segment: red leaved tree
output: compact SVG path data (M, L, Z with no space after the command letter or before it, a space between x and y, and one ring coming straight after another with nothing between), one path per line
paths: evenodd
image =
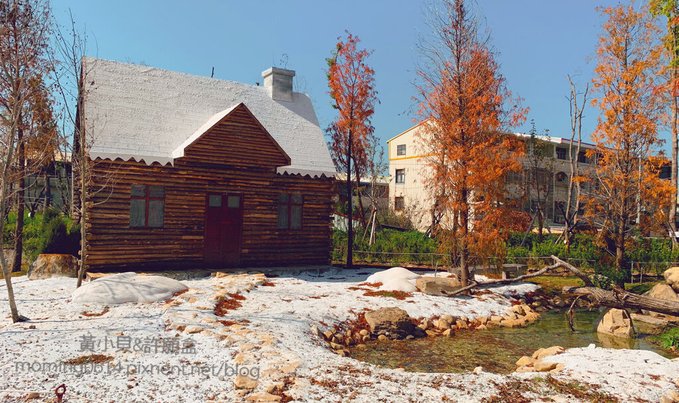
M523 147L512 135L506 134L509 128L523 122L526 110L509 104L511 95L499 70L499 66L486 40L479 37L477 20L471 15L464 0L446 0L442 10L434 16L434 32L436 40L424 49L430 65L418 71L421 83L418 87L421 118L428 121L428 129L422 139L423 154L431 156L427 162L431 172L426 184L438 209L444 212L445 217L442 222L447 228L440 232L442 248L453 256L460 268L460 280L464 285L470 282L469 264L471 256L481 256L491 251L496 254L512 227L525 225L525 215L517 212L507 198L505 182L508 173L522 170L520 158L523 154Z
M333 56L327 60L328 64L328 83L334 107L339 114L326 130L331 140L331 154L338 169L346 172L347 215L348 231L347 267L353 266L353 197L352 170L359 184L361 175L365 173L369 163L366 151L369 147L374 128L371 123L371 119L374 112L374 106L377 101L377 94L374 83L374 70L366 64L366 60L372 52L364 49L359 49L359 38L347 32L346 38L339 38Z

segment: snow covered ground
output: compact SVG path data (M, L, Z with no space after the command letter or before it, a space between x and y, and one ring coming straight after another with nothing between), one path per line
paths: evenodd
M15 278L15 286L20 313L33 319L28 323L10 324L4 288L0 288L0 370L4 375L0 381L0 401L22 401L27 397L50 398L58 385L66 384L68 401L276 401L281 391L300 401L443 401L479 401L485 398L501 396L502 385L527 385L545 374L523 373L508 376L488 373L450 374L411 373L378 367L334 354L309 330L312 325L323 327L354 318L362 310L393 306L404 308L412 317L430 317L445 314L470 318L503 313L512 305L508 297L497 294L451 298L429 296L417 293L403 301L385 297L367 297L362 290L350 290L375 270L361 270L353 272L332 271L323 273L312 271L266 279L263 275L241 274L182 281L190 290L166 301L151 303L108 305L75 303L71 299L76 280L63 278L30 281L23 277ZM558 379L599 385L599 390L625 400L657 401L676 386L672 383L679 377L679 360L670 361L649 351L585 349L570 349L552 359L565 364L565 369L554 376ZM504 287L498 291L506 295L531 291L534 285L524 284ZM219 299L230 301L229 311L221 318L212 312ZM550 391L550 398L574 401L571 397ZM524 396L538 399L540 392L525 390ZM248 377L236 377L234 371Z

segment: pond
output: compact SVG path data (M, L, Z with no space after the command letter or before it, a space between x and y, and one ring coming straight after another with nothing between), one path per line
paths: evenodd
M600 347L650 350L667 357L671 356L643 335L630 340L608 337L596 333L596 326L603 313L598 311L581 311L576 313L574 322L575 332L570 331L564 312L545 312L537 322L525 328L493 328L486 330L459 331L452 337L429 337L413 340L399 340L369 343L366 348L355 347L349 352L352 358L389 368L401 368L411 372L429 372L454 373L471 371L478 366L482 366L486 372L509 373L516 369L515 363L521 356L530 355L539 348L557 345L567 348L578 347L585 347L592 343Z

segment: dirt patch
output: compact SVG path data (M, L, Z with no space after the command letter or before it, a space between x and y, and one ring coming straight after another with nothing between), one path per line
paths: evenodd
M405 299L413 296L413 294L409 292L400 291L380 290L368 290L362 295L372 297L387 297L394 298L398 300L405 300Z
M250 321L246 319L238 321L226 320L222 320L218 322L222 324L222 325L227 327L235 325L246 325L250 323Z
M90 355L86 355L74 358L64 361L65 364L70 365L78 365L98 363L103 363L108 362L113 360L114 357L100 354L92 354Z
M274 287L275 285L274 283L268 280L264 281L261 285L261 286Z
M109 312L109 308L110 307L106 306L99 312L85 311L81 312L81 315L87 317L97 317L102 316Z

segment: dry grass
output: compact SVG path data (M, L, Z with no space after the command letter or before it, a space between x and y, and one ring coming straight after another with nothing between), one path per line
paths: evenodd
M409 292L399 291L374 290L373 290L368 290L362 295L372 297L387 297L394 298L398 300L404 300L407 298L412 297L413 294Z
M100 354L92 354L90 355L86 355L74 358L64 361L65 364L70 365L78 365L98 363L103 363L108 362L113 360L114 357Z
M102 311L98 312L86 311L81 312L81 316L82 315L86 317L97 317L102 316L110 311L108 306L105 306Z
M241 302L247 298L239 294L230 293L226 296L219 299L213 311L215 315L220 317L225 316L228 311L237 309L242 306Z

